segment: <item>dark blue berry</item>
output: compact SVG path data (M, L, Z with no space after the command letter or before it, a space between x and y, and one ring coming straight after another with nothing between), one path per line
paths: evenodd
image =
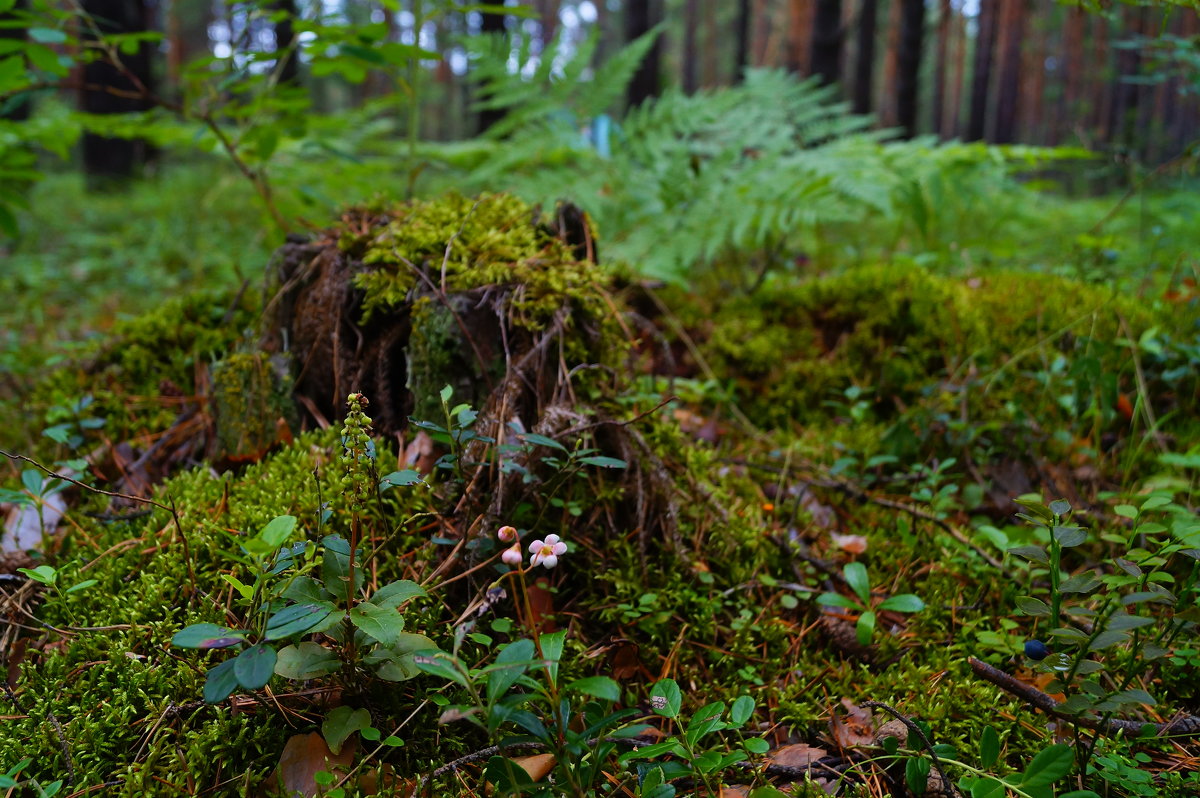
M1040 661L1046 658L1050 652L1046 645L1042 642L1038 640L1027 640L1024 645L1024 652L1026 657L1036 661Z

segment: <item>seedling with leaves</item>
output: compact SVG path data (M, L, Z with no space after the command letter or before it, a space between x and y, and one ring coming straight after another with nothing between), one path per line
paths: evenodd
M1027 594L1016 599L1021 612L1046 623L1049 647L1034 639L1025 647L1033 665L1055 677L1045 690L1068 695L1061 708L1068 713L1116 713L1127 707L1155 704L1155 699L1137 684L1151 662L1165 656L1181 636L1194 634L1195 624L1182 615L1196 606L1200 573L1200 526L1190 514L1177 512L1170 526L1145 517L1153 511L1171 509L1170 499L1152 495L1139 506L1117 505L1115 512L1130 522L1127 534L1102 533L1099 540L1118 549L1103 560L1104 568L1090 567L1069 575L1064 564L1067 551L1090 542L1087 530L1071 523L1072 507L1062 499L1045 506L1037 496L1018 500L1027 512L1020 514L1048 544L1016 547L1009 552L1032 562L1031 579L1034 583L1044 575L1049 584L1043 598Z
M877 622L877 613L881 611L892 611L906 613L915 613L924 609L924 602L914 594L898 594L877 602L872 594L868 569L860 562L850 562L843 567L843 579L853 592L853 597L831 592L823 593L817 597L817 602L825 606L845 608L858 614L856 625L856 636L859 643L864 646L869 645L873 637Z

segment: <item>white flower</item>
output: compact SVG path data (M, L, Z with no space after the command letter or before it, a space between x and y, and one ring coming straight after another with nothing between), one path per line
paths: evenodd
M548 569L554 568L558 562L558 558L567 552L567 545L560 541L559 535L551 534L546 536L545 540L535 540L530 546L531 557L530 564L535 567L541 565Z
M502 562L510 566L518 567L522 564L523 558L519 543L514 543L511 547L507 549L502 553L501 558Z
M518 535L517 531L514 527L505 525L497 531L496 536L500 541L508 543L517 540Z

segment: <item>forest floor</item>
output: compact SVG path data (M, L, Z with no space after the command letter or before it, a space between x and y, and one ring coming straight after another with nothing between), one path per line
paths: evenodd
M149 188L109 207L60 190L52 219L72 232L55 246L53 229L16 248L0 289L25 300L0 311L0 447L6 455L0 623L8 705L0 710L0 795L480 795L749 795L1193 796L1199 794L1200 520L1195 513L1200 447L1200 299L1190 241L1151 251L1116 238L1090 238L1056 264L1020 259L1009 240L947 269L920 260L795 264L750 281L741 262L713 266L684 287L613 275L590 261L594 232L569 212L540 214L507 195L374 204L271 253L250 212L204 188L212 214L145 214L154 224L120 228L127 207L181 202L204 181L182 171L175 197ZM1140 213L1171 216L1171 196Z

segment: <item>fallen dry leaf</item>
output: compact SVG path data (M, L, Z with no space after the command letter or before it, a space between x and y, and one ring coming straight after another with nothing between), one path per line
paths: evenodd
M853 554L863 554L867 549L868 543L866 537L861 535L847 534L831 533L831 539L838 548Z
M278 785L287 796L294 796L298 794L307 798L313 798L319 794L319 788L314 778L316 773L323 771L331 771L335 768L346 771L352 763L357 740L350 740L344 745L340 754L334 756L320 733L313 733L295 735L288 740L281 755L278 766L268 779L267 785Z
M839 747L844 748L863 746L870 746L875 744L874 724L870 710L859 707L847 698L843 698L841 702L847 713L844 718L836 714L832 715L830 722L831 733L834 741Z
M766 757L767 764L800 769L809 767L813 763L827 756L828 752L824 749L804 744L793 744L778 748L768 753Z
M530 778L535 782L542 780L552 771L556 761L554 755L547 753L514 758L513 761L526 771Z
M729 786L723 786L720 790L719 794L720 798L747 798L749 795L749 787L744 785L731 785Z

